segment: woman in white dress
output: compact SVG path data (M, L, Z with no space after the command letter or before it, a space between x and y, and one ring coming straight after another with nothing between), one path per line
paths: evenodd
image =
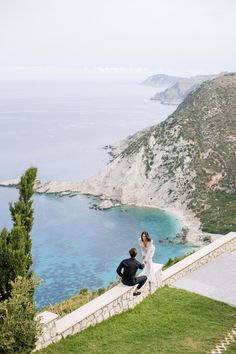
M142 273L147 276L150 281L154 283L156 283L156 281L153 264L153 258L155 251L155 247L153 243L153 241L149 235L147 231L143 231L139 240L139 242L141 249L143 261L145 265L144 271Z

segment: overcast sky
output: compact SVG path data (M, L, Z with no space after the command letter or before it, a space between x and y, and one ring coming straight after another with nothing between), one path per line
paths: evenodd
M164 73L182 75L188 75L206 73L217 73L221 71L236 71L236 0L231 0L0 0L0 71L8 74L15 71L6 67L33 67L42 67L50 72L64 66L65 70L74 70L78 72L88 69L106 71L111 67L114 72L118 70L125 71L128 67L130 72L139 73Z

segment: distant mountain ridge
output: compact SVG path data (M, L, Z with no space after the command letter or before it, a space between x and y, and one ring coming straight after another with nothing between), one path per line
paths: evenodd
M140 84L144 85L157 87L159 91L164 90L170 87L171 87L178 82L185 79L185 78L174 76L163 74L157 74L149 77Z
M204 82L215 78L226 73L219 73L221 74L203 75L198 75L187 78L182 77L178 77L160 74L154 75L146 79L142 84L157 87L158 91L150 100L159 100L162 104L171 105L177 105L181 103L189 93L200 86Z
M190 92L197 88L204 82L215 78L219 75L201 75L179 80L172 86L166 89L166 90L162 92L158 92L150 99L159 101L163 104L172 104L177 105L181 103Z

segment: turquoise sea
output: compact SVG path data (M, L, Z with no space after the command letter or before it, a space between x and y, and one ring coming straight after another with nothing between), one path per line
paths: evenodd
M94 174L109 161L109 155L102 147L146 127L161 121L174 111L174 106L164 106L149 99L157 89L134 84L124 83L16 83L0 83L0 167L0 180L17 177L30 165L36 165L39 170L38 178L42 180L77 180ZM32 233L33 245L34 270L43 281L36 291L37 308L58 302L76 293L82 288L94 289L105 286L116 279L116 269L121 259L128 256L127 252L130 247L138 247L138 238L142 230L147 230L152 237L156 246L155 261L162 263L173 257L189 252L189 248L183 245L159 243L160 239L173 238L181 231L180 223L174 215L154 209L124 206L104 211L90 209L91 204L96 203L96 199L78 195L74 198L51 195L34 195L35 220ZM0 192L0 228L7 226L10 230L11 222L8 207L9 202L17 200L18 189L1 187Z
M91 204L96 203L96 199L83 196L69 197L60 197L52 195L34 195L35 221L32 233L33 245L34 270L43 281L36 291L36 301L38 307L58 302L76 293L82 288L94 289L105 286L116 279L116 268L122 259L128 257L128 249L132 247L138 247L138 238L142 230L148 230L153 239L156 246L155 261L161 263L167 261L169 257L181 255L188 252L190 248L186 246L174 244L161 244L158 240L175 237L181 230L179 221L172 215L155 209L126 206L119 207L104 211L98 211L89 208ZM4 204L0 203L0 227L6 226L11 228L11 222L7 202L16 200L18 192L15 188L0 188L0 200L5 200Z

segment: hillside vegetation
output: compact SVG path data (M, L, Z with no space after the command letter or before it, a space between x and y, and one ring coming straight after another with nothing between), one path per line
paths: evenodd
M139 132L122 142L119 147L115 149L116 155L112 162L96 176L83 182L79 187L82 192L106 197L126 203L152 205L162 208L170 207L191 209L201 220L203 230L216 233L225 233L236 230L236 103L236 74L228 74L209 81L205 82L196 90L188 95L184 101L178 106L177 110L162 123Z
M195 171L196 175L194 179L195 186L189 205L197 214L201 218L204 230L221 233L236 230L236 120L236 75L228 75L211 81L202 85L201 88L194 93L189 95L182 105L178 108L174 115L181 121L183 139L187 139L194 142L192 151L188 152L191 159L190 168Z

